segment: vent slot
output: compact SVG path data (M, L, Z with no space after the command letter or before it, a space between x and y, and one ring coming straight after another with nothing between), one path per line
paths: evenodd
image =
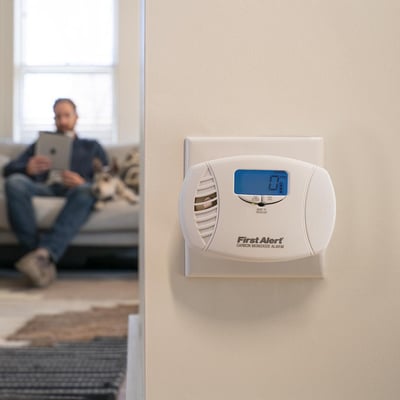
M205 202L213 199L217 197L217 196L216 192L214 192L208 195L200 196L195 198L195 202L196 204Z
M218 193L215 180L210 169L206 168L204 175L200 179L198 186L197 185L194 201L194 215L196 224L199 234L203 241L205 247L209 244L214 234L218 217Z

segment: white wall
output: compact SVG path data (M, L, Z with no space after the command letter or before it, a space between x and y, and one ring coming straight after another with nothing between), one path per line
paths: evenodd
M117 29L117 34L119 38L119 48L116 81L117 107L118 111L117 118L118 142L123 143L139 142L140 130L140 14L140 0L118 0L119 23ZM13 18L13 0L0 0L0 129L0 138L12 139L13 134Z
M243 400L375 399L398 400L400 393L400 267L400 181L399 177L400 119L400 10L397 0L278 1L274 0L146 0L146 8L144 214L142 285L147 400L173 399L182 400ZM223 136L290 135L323 136L325 141L326 161L337 191L337 225L327 256L326 280L270 280L186 279L183 275L183 244L178 223L177 203L183 175L183 140L186 135Z
M0 0L0 89L0 138L12 138L13 113L13 44L13 32L12 28L13 14L13 0Z

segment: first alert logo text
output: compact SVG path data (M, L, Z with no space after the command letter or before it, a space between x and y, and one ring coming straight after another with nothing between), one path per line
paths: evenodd
M250 247L257 248L255 247L272 248L284 248L284 243L283 245L284 237L277 238L265 237L266 236L260 237L255 237L251 238L244 236L238 236L236 244L237 247Z

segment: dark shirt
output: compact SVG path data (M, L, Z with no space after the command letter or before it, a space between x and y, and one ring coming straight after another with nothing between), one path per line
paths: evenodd
M107 165L108 161L106 153L98 141L90 139L82 139L75 137L73 141L70 170L79 174L87 181L92 181L93 177L93 162L94 158L98 158L102 161L103 165ZM28 161L31 157L35 155L35 150L36 142L32 144L22 153L15 159L11 161L4 167L3 172L4 178L14 173L21 173L27 175L26 168ZM48 176L48 172L30 177L31 179L38 182L45 182Z

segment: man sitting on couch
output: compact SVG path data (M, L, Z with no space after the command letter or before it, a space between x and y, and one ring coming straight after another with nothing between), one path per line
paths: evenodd
M4 168L3 173L6 178L5 185L5 192L7 199L7 212L10 225L26 253L16 264L16 268L29 278L30 282L35 286L42 287L49 285L56 277L56 264L61 258L73 237L87 220L92 210L95 199L91 191L91 183L93 176L92 162L96 158L100 159L105 166L108 162L106 152L96 140L84 139L79 138L74 130L78 117L75 104L71 99L61 98L56 100L53 107L55 123L57 130L56 134L68 135L73 137L70 170L64 170L55 180L51 170L51 160L47 157L40 155L35 155L36 142L32 144L14 160L10 161ZM57 217L53 227L50 231L40 235L37 228L32 200L33 196L57 196L66 198L64 206Z

